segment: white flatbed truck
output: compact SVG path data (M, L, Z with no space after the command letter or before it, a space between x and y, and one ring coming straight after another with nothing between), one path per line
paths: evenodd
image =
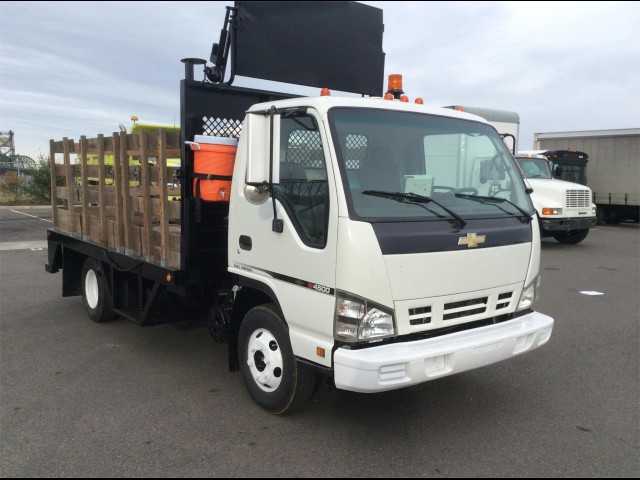
M230 371L240 371L250 396L266 410L279 415L305 404L322 382L337 389L372 393L407 387L515 357L546 344L551 336L554 319L534 310L540 279L540 237L534 209L518 169L503 140L485 120L473 115L409 102L397 84L383 96L346 97L327 94L311 97L298 97L216 83L216 72L208 70L209 81L194 81L193 68L206 62L185 58L185 78L181 84L181 135L119 132L105 138L51 141L52 185L61 178L65 185L53 188L53 227L48 230L48 272L62 271L62 296L81 295L89 316L98 323L122 316L144 326L186 318L207 318L214 340L228 344ZM114 155L114 182L94 185L74 181L77 175L105 178L104 155ZM206 158L208 166L232 155L233 173L201 170ZM228 13L233 31L233 19L264 2L238 2ZM181 179L180 201L168 201L166 187L170 177ZM183 160L179 172L165 161L176 156ZM211 188L226 189L223 198L205 195ZM86 166L86 155L98 154L98 166ZM139 156L141 165L128 165L131 156Z

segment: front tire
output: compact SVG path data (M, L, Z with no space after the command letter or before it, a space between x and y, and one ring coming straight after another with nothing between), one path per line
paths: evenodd
M245 317L240 327L238 339L238 348L241 374L246 387L254 401L273 414L280 414L297 409L311 398L317 389L319 379L318 374L309 367L297 362L291 347L286 325L273 304L269 304L252 308Z
M89 317L94 321L98 323L106 322L114 319L115 317L112 298L111 298L104 273L98 261L92 258L87 258L84 264L81 278L83 303Z
M559 242L565 244L575 244L579 243L585 239L589 233L589 229L583 229L554 235L554 238Z

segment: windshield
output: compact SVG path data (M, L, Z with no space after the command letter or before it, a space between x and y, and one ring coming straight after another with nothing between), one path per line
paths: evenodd
M441 116L383 110L348 108L337 108L330 111L329 117L351 216L365 220L448 220L460 225L468 218L519 216L534 212L520 173L502 139L493 127L484 123Z
M520 157L516 157L516 160L522 169L527 179L528 178L534 178L551 179L552 176L548 160L540 158Z
M554 162L554 167L556 174L556 178L567 181L584 185L587 185L586 168L585 164L572 164L570 163L558 164Z

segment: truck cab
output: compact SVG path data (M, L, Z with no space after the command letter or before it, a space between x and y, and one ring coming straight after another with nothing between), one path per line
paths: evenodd
M546 156L536 152L522 151L517 153L515 158L522 171L525 178L533 190L531 197L539 218L541 233L543 237L554 237L559 243L576 244L586 239L590 228L596 226L596 207L593 203L591 190L584 185L554 178L551 169L552 164Z
M517 166L497 131L477 115L397 101L322 96L259 104L249 108L238 146L229 212L229 272L237 276L236 302L256 305L241 323L238 342L240 371L258 403L272 406L278 390L286 390L282 374L296 358L305 370L311 364L330 376L337 388L361 392L377 392L405 387L499 361L534 349L548 342L554 319L531 310L539 288L540 238L538 228L531 228L536 214ZM264 294L271 306L257 305Z

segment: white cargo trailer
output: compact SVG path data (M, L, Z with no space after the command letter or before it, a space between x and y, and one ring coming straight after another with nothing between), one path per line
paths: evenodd
M518 151L518 147L520 120L519 114L516 112L501 110L487 108L458 105L454 105L445 107L450 108L460 111L477 115L489 121L498 131L502 137L505 143L510 149L514 155Z

